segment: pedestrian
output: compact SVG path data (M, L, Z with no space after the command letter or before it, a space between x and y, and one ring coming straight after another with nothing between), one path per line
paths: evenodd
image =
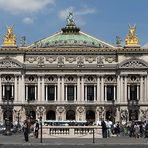
M103 138L107 138L107 127L105 122L104 119L101 123L102 129L102 136Z
M23 124L23 129L25 141L28 142L29 140L29 125L27 120L25 120Z
M38 138L39 124L37 120L36 121L34 129L35 133L35 138Z

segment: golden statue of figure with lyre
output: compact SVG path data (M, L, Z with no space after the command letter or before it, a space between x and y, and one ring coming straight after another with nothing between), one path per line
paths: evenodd
M7 26L7 32L5 36L4 35L4 40L3 45L6 46L16 46L16 37L13 33L13 26Z
M137 36L135 34L136 29L136 25L135 24L132 28L129 24L129 33L126 37L125 42L126 46L135 46L139 45L139 41Z

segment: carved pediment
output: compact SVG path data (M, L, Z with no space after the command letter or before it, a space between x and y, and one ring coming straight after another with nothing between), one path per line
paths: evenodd
M11 57L7 57L5 58L0 60L0 68L22 68L22 64L18 61L10 58Z
M135 59L130 59L125 61L120 64L119 63L119 68L148 68L148 63L140 59L139 59L133 58Z

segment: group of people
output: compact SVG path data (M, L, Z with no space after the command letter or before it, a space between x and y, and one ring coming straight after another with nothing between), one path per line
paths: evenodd
M133 137L137 138L142 137L148 138L148 121L142 122L140 122L132 121L130 126L128 125L123 125L125 126L121 125L118 121L116 124L114 124L110 121L109 120L105 121L104 120L101 122L102 130L102 137L105 138L110 137L110 134L114 134L115 135L120 136L120 132L121 132L125 133L122 135L128 135L129 137Z
M29 140L29 135L31 131L31 127L30 129L31 126L30 121L27 117L26 121L25 119L23 125L24 138L27 143ZM34 125L33 130L35 138L38 138L39 130L39 124L37 120L36 121Z

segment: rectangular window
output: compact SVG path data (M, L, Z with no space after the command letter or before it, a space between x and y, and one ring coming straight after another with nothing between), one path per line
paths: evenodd
M33 85L28 85L28 99L31 101L35 100L35 86Z
M87 101L94 101L94 86L93 85L89 85L88 87L87 85Z
M67 88L67 100L70 101L74 101L74 86L72 85L68 85Z
M55 86L53 85L48 85L48 90L47 88L48 92L47 95L48 93L48 101L54 101L55 95Z
M137 85L130 85L130 100L137 100Z
M112 85L107 85L107 101L111 101L114 100L114 86Z

